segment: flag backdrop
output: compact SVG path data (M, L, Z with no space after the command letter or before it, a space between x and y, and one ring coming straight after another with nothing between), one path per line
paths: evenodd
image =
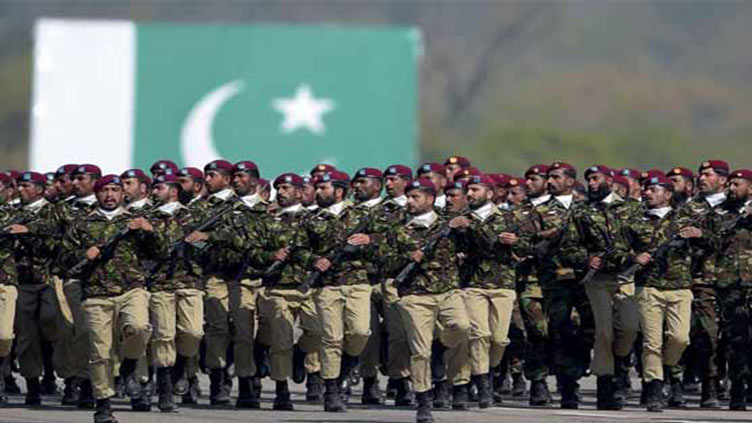
M410 28L313 26L140 24L121 21L87 21L43 19L36 24L30 168L39 171L53 171L60 163L99 163L105 172L119 172L130 167L148 168L155 159L172 158L180 165L200 167L217 157L233 161L249 159L258 163L264 176L271 177L286 171L307 172L315 162L329 162L349 172L362 165L384 167L393 163L415 164L417 145L417 71L421 48L420 32Z

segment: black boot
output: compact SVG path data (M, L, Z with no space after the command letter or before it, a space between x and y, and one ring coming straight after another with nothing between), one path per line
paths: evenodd
M674 377L671 373L671 368L666 366L664 373L669 384L669 395L667 401L667 406L671 408L686 408L686 402L683 397L683 387L680 379Z
M306 386L307 389L306 394L306 400L310 402L321 402L323 397L323 390L322 381L319 373L312 373L307 375Z
M80 382L79 389L79 401L77 405L78 409L94 409L96 405L96 401L93 396L93 388L90 379L85 379Z
M46 370L41 383L41 388L40 392L44 395L56 395L59 393L54 372L54 371L49 372L49 374Z
M305 366L306 353L296 344L293 349L293 368L292 379L294 383L299 384L303 383L306 377Z
M522 373L517 373L512 375L512 381L513 379L512 388L512 397L523 397L526 393L526 382Z
M64 380L64 386L63 395L61 400L61 404L65 406L74 406L78 404L79 398L79 379L75 377L71 377Z
M255 390L253 386L251 377L240 377L238 380L238 397L236 403L236 408L251 409L260 409L260 402L257 395L254 395Z
M701 392L701 396L700 407L706 409L719 409L720 407L716 387L715 378L706 378L702 380Z
M260 379L270 376L269 348L256 340L254 343L254 348L253 353L257 371L256 374Z
M386 398L389 399L393 399L396 397L397 389L396 384L396 380L391 378L389 378L387 383L386 392Z
M178 354L174 365L172 369L173 391L174 395L180 396L185 395L188 391L190 385L185 371L188 357L183 356Z
M115 389L115 393L114 398L116 398L121 399L126 397L125 388L125 384L120 376L116 376L114 379Z
M188 390L182 397L181 403L185 405L192 405L198 403L199 396L199 382L196 376L188 378L188 383L189 385Z
M7 404L8 400L7 396L5 392L5 378L0 373L0 407ZM6 359L4 357L0 357L0 369L2 369L4 359Z
M663 381L656 379L646 383L646 405L647 411L654 412L663 412Z
M21 390L16 380L13 376L12 374L7 374L4 379L6 392L8 394L16 394L16 395L21 393Z
M94 416L94 423L118 423L113 415L109 398L104 399L96 400L96 410Z
M346 410L345 406L339 391L339 379L329 379L325 381L324 408L326 412L345 412Z
M451 409L450 390L450 385L449 381L443 380L445 381L438 381L434 382L433 395L432 394L433 402L433 409Z
M141 397L142 389L141 383L135 378L135 371L137 363L137 359L124 359L121 364L120 369L120 375L125 385L126 394L131 398Z
M731 381L730 394L729 410L736 411L746 411L746 390L745 383L744 379L740 378Z
M546 380L545 379L536 381L531 382L530 394L529 401L529 405L534 406L544 406L550 404L551 400L551 397Z
M622 407L626 405L629 386L629 357L622 357L614 356L614 398Z
M376 377L368 377L363 379L363 389L361 401L363 405L381 405L384 401L380 391L378 381Z
M290 398L290 394L287 381L276 381L275 398L273 404L273 410L293 411L293 404Z
M579 397L577 392L579 388L576 378L565 376L560 377L561 387L561 409L578 409L579 405Z
M425 392L415 394L418 405L416 416L416 423L433 423L434 421L432 414L432 402L430 390Z
M36 406L41 405L41 387L40 383L39 378L26 378L27 392L25 398L25 405Z
M400 407L412 407L415 401L411 387L409 378L403 378L394 380L394 385L396 390L395 399L395 406Z
M617 401L614 395L615 391L615 384L613 376L608 375L606 376L597 376L597 410L618 410L622 409L621 403Z
M431 359L431 373L433 380L444 380L446 376L446 365L444 357L444 353L448 350L439 340L434 340L432 344ZM435 396L434 401L435 403Z
M464 411L469 409L469 384L464 384L462 385L457 385L453 386L452 391L452 409L455 410Z
M479 408L484 409L489 408L493 404L493 400L491 384L491 378L490 374L485 374L481 375L474 376L475 381L478 391L478 400Z
M211 369L210 374L210 405L229 405L231 400L225 381L225 370L220 368L218 369Z
M172 377L172 368L166 367L161 367L157 369L157 380L158 402L158 407L161 412L175 412L178 410L174 400Z

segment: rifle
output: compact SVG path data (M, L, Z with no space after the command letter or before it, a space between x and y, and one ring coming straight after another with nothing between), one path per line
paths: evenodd
M86 268L95 262L105 262L111 259L115 252L118 243L130 233L130 228L126 226L108 240L100 249L100 253L98 257L94 259L84 258L66 272L69 278L82 274Z
M536 243L533 247L533 255L539 260L551 251L559 247L563 239L574 211L575 204L572 204L564 217L562 227L557 232L555 236L544 239Z
M440 240L447 237L451 233L452 229L447 222L435 235L428 239L420 250L425 255L423 256L430 254L436 247ZM395 277L394 282L395 287L400 291L408 277L411 275L419 263L411 260L408 264L403 267L399 274Z
M596 226L601 234L606 244L605 249L602 253L595 256L602 259L611 255L615 250L614 244L612 239L608 231L601 227ZM598 271L597 269L589 268L586 274L579 283L583 285L589 283L594 277ZM595 222L591 222L591 224Z
M19 224L24 226L29 219L30 221L32 216L24 215L18 215L5 224L0 229L0 237L9 237L15 235L8 231L8 227Z
M333 251L329 259L331 264L330 269L339 264L346 255L356 252L359 247L350 245L346 241ZM306 293L320 278L324 272L316 270L311 273L308 276L301 285L299 289L302 293ZM363 232L367 227L368 223L366 218L364 217L358 226L348 233L347 238L355 234Z

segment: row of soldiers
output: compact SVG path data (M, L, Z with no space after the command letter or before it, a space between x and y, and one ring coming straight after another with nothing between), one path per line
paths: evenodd
M27 384L26 404L39 404L45 357L51 355L55 370L65 381L63 404L95 409L96 423L114 422L110 403L120 380L135 410L149 410L154 373L160 411L176 411L173 394L182 395L184 404L196 401L198 367L209 373L211 405L229 405L233 375L238 381L238 408L259 408L262 355L268 354L269 376L277 383L273 409L292 410L287 380L306 381L308 400L323 400L325 411L345 411L353 374L363 377L363 404L383 404L377 373L385 372L397 406L418 405L417 422L433 422L432 408L467 409L472 396L482 409L500 403L507 369L511 366L530 380L529 404L538 406L552 403L546 378L555 375L563 409L579 407L579 380L591 372L597 377L597 408L617 410L625 406L633 355L642 372L644 405L652 411L683 405L681 377L690 368L702 379L702 408L718 408L718 339L728 343L731 409L744 410L749 386L749 292L752 263L750 228L750 170L731 171L726 161L703 161L697 175L685 168L640 172L597 165L585 170L585 184L578 184L576 168L564 162L529 167L524 177L480 173L466 158L454 156L442 163L427 163L414 170L402 165L359 169L352 177L330 165L317 165L308 177L286 172L272 181L277 197L271 202L255 163L217 160L200 169L178 167L166 159L153 164L151 177L137 168L119 175L104 175L96 165L65 165L49 176L36 173L0 174L0 357L7 368L12 346Z

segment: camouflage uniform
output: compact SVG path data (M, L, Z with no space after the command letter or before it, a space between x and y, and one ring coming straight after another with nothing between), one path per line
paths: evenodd
M10 354L14 336L13 328L15 316L16 302L18 294L17 281L17 273L14 253L14 241L12 237L0 235L0 368L4 358ZM0 228L4 228L9 223L12 218L11 210L0 205ZM4 395L4 390L0 388L0 396ZM0 371L0 377L4 378L4 375Z

